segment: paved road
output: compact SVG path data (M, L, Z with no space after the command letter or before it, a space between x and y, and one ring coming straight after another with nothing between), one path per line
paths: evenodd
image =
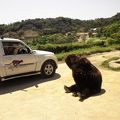
M63 88L64 84L66 85L70 85L74 83L72 79L71 72L65 63L59 64L59 69L58 67L57 73L53 78L49 79L42 79L39 75L30 77L21 78L3 82L0 86L0 120L119 120L120 118L120 72L116 72L101 68L100 65L101 62L113 56L120 56L120 52L116 50L116 52L105 53L101 54L93 55L89 58L92 62L94 64L98 67L102 73L103 77L103 82L102 86L103 90L102 90L101 94L91 97L82 102L79 102L79 98L75 97L74 97L70 94L68 94L64 93L64 89Z

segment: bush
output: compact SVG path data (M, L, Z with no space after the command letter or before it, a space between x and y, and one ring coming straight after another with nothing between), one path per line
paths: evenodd
M106 45L109 45L116 44L120 43L120 41L112 38L107 38L106 41Z
M87 42L87 44L95 46L105 46L106 44L105 40L103 40L96 38L90 38Z
M37 49L41 50L45 50L50 51L55 53L68 52L72 50L83 48L87 48L91 47L91 46L87 44L77 43L67 43L65 44L53 44L39 45L38 44Z
M102 40L98 40L100 41L95 41L94 40L93 45L100 46L105 46L106 44L106 42Z

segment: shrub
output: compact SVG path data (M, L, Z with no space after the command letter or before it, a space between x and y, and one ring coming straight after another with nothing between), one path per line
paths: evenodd
M91 47L91 46L87 44L75 43L67 43L65 44L53 44L39 45L38 44L37 49L41 50L45 50L50 51L55 53L68 52L72 50L83 48L87 48Z
M117 40L112 38L108 38L107 37L106 42L107 45L118 44L120 42Z
M98 40L100 41L95 41L94 40L93 45L100 46L105 46L106 42L102 40Z

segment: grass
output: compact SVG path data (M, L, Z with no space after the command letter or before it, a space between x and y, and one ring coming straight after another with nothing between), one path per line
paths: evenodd
M56 55L59 61L63 60L63 59L66 55L73 54L84 55L88 55L97 53L108 52L114 50L119 50L120 48L120 46L118 45L111 45L113 46L108 46L104 47L96 46L88 48L82 48L74 50L68 52L64 52L57 54Z
M102 67L107 68L111 70L118 71L120 71L120 67L115 68L110 66L109 67L109 62L111 62L111 61L120 59L120 57L113 57L105 61L101 64Z

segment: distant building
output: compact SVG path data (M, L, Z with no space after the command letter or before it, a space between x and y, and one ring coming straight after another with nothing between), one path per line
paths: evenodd
M92 36L95 37L98 35L95 31L93 34L92 32Z
M89 33L83 33L85 32L81 33L77 33L76 36L78 40L78 42L86 41L89 37Z

